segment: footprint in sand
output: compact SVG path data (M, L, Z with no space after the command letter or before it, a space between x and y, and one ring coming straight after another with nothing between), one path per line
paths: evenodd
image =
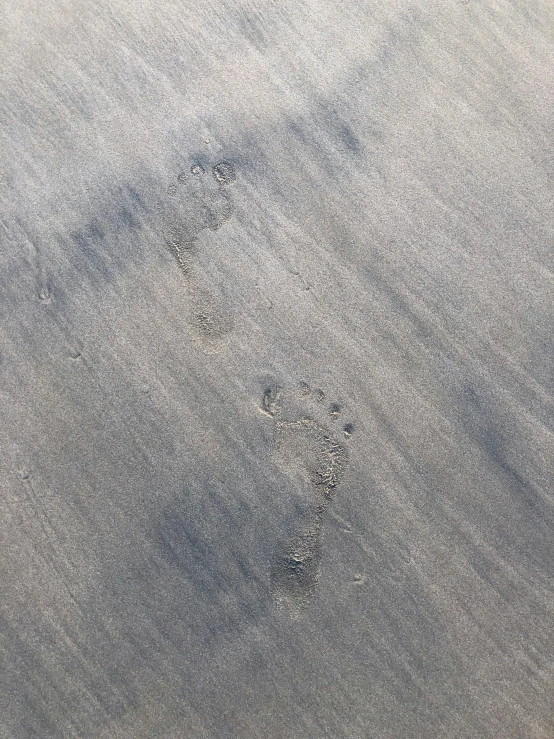
M233 214L233 203L227 187L236 180L235 168L231 163L223 161L214 165L208 173L201 164L193 164L189 171L179 174L177 181L168 188L169 200L164 220L164 239L186 282L189 301L187 321L199 348L208 353L214 353L220 351L233 327L234 318L221 288L215 290L212 286L213 279L202 265L198 253L198 238L204 232L217 232Z
M262 400L261 410L274 421L274 461L290 475L302 494L306 515L291 538L276 548L270 566L270 589L275 602L292 616L297 616L307 606L317 587L321 558L321 545L325 514L341 481L348 462L347 442L355 430L351 423L341 423L342 409L338 403L328 403L322 390L311 390L307 383L302 383L297 391L286 393L277 386L267 387Z

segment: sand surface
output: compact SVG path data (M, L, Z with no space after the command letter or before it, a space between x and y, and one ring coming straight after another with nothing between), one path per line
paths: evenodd
M3 0L0 36L0 738L12 739L552 739L554 732L554 9L550 0L109 0Z

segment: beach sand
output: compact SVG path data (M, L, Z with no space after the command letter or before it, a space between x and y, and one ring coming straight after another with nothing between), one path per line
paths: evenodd
M0 634L0 736L4 739L546 739L554 737L554 154L554 8L547 0L294 1L5 0L0 35Z

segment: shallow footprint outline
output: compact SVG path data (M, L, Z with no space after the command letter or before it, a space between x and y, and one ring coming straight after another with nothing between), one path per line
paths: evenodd
M220 351L228 335L234 327L234 317L221 288L215 291L200 271L195 257L198 247L198 238L204 230L217 231L229 220L233 212L233 202L226 188L236 181L236 170L230 162L220 161L211 168L211 179L202 164L192 164L189 173L179 173L176 183L167 188L170 199L164 219L164 239L167 247L174 258L185 280L190 300L187 321L199 348L206 353L215 353Z
M288 472L295 471L296 483L304 488L308 512L306 521L298 525L296 532L288 539L276 547L270 565L270 591L275 603L292 617L298 617L308 605L317 588L319 577L322 551L322 536L326 512L343 477L348 463L347 442L355 431L352 423L341 424L342 431L328 429L337 425L342 415L342 407L337 403L328 403L322 390L314 390L303 381L296 393L287 393L275 383L265 389L260 408L274 423L274 461Z

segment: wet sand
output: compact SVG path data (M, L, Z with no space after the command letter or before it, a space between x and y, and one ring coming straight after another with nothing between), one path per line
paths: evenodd
M547 739L554 736L554 282L553 233L554 9L546 0L382 2L172 2L7 0L0 35L0 634L0 736L4 739L223 739Z

